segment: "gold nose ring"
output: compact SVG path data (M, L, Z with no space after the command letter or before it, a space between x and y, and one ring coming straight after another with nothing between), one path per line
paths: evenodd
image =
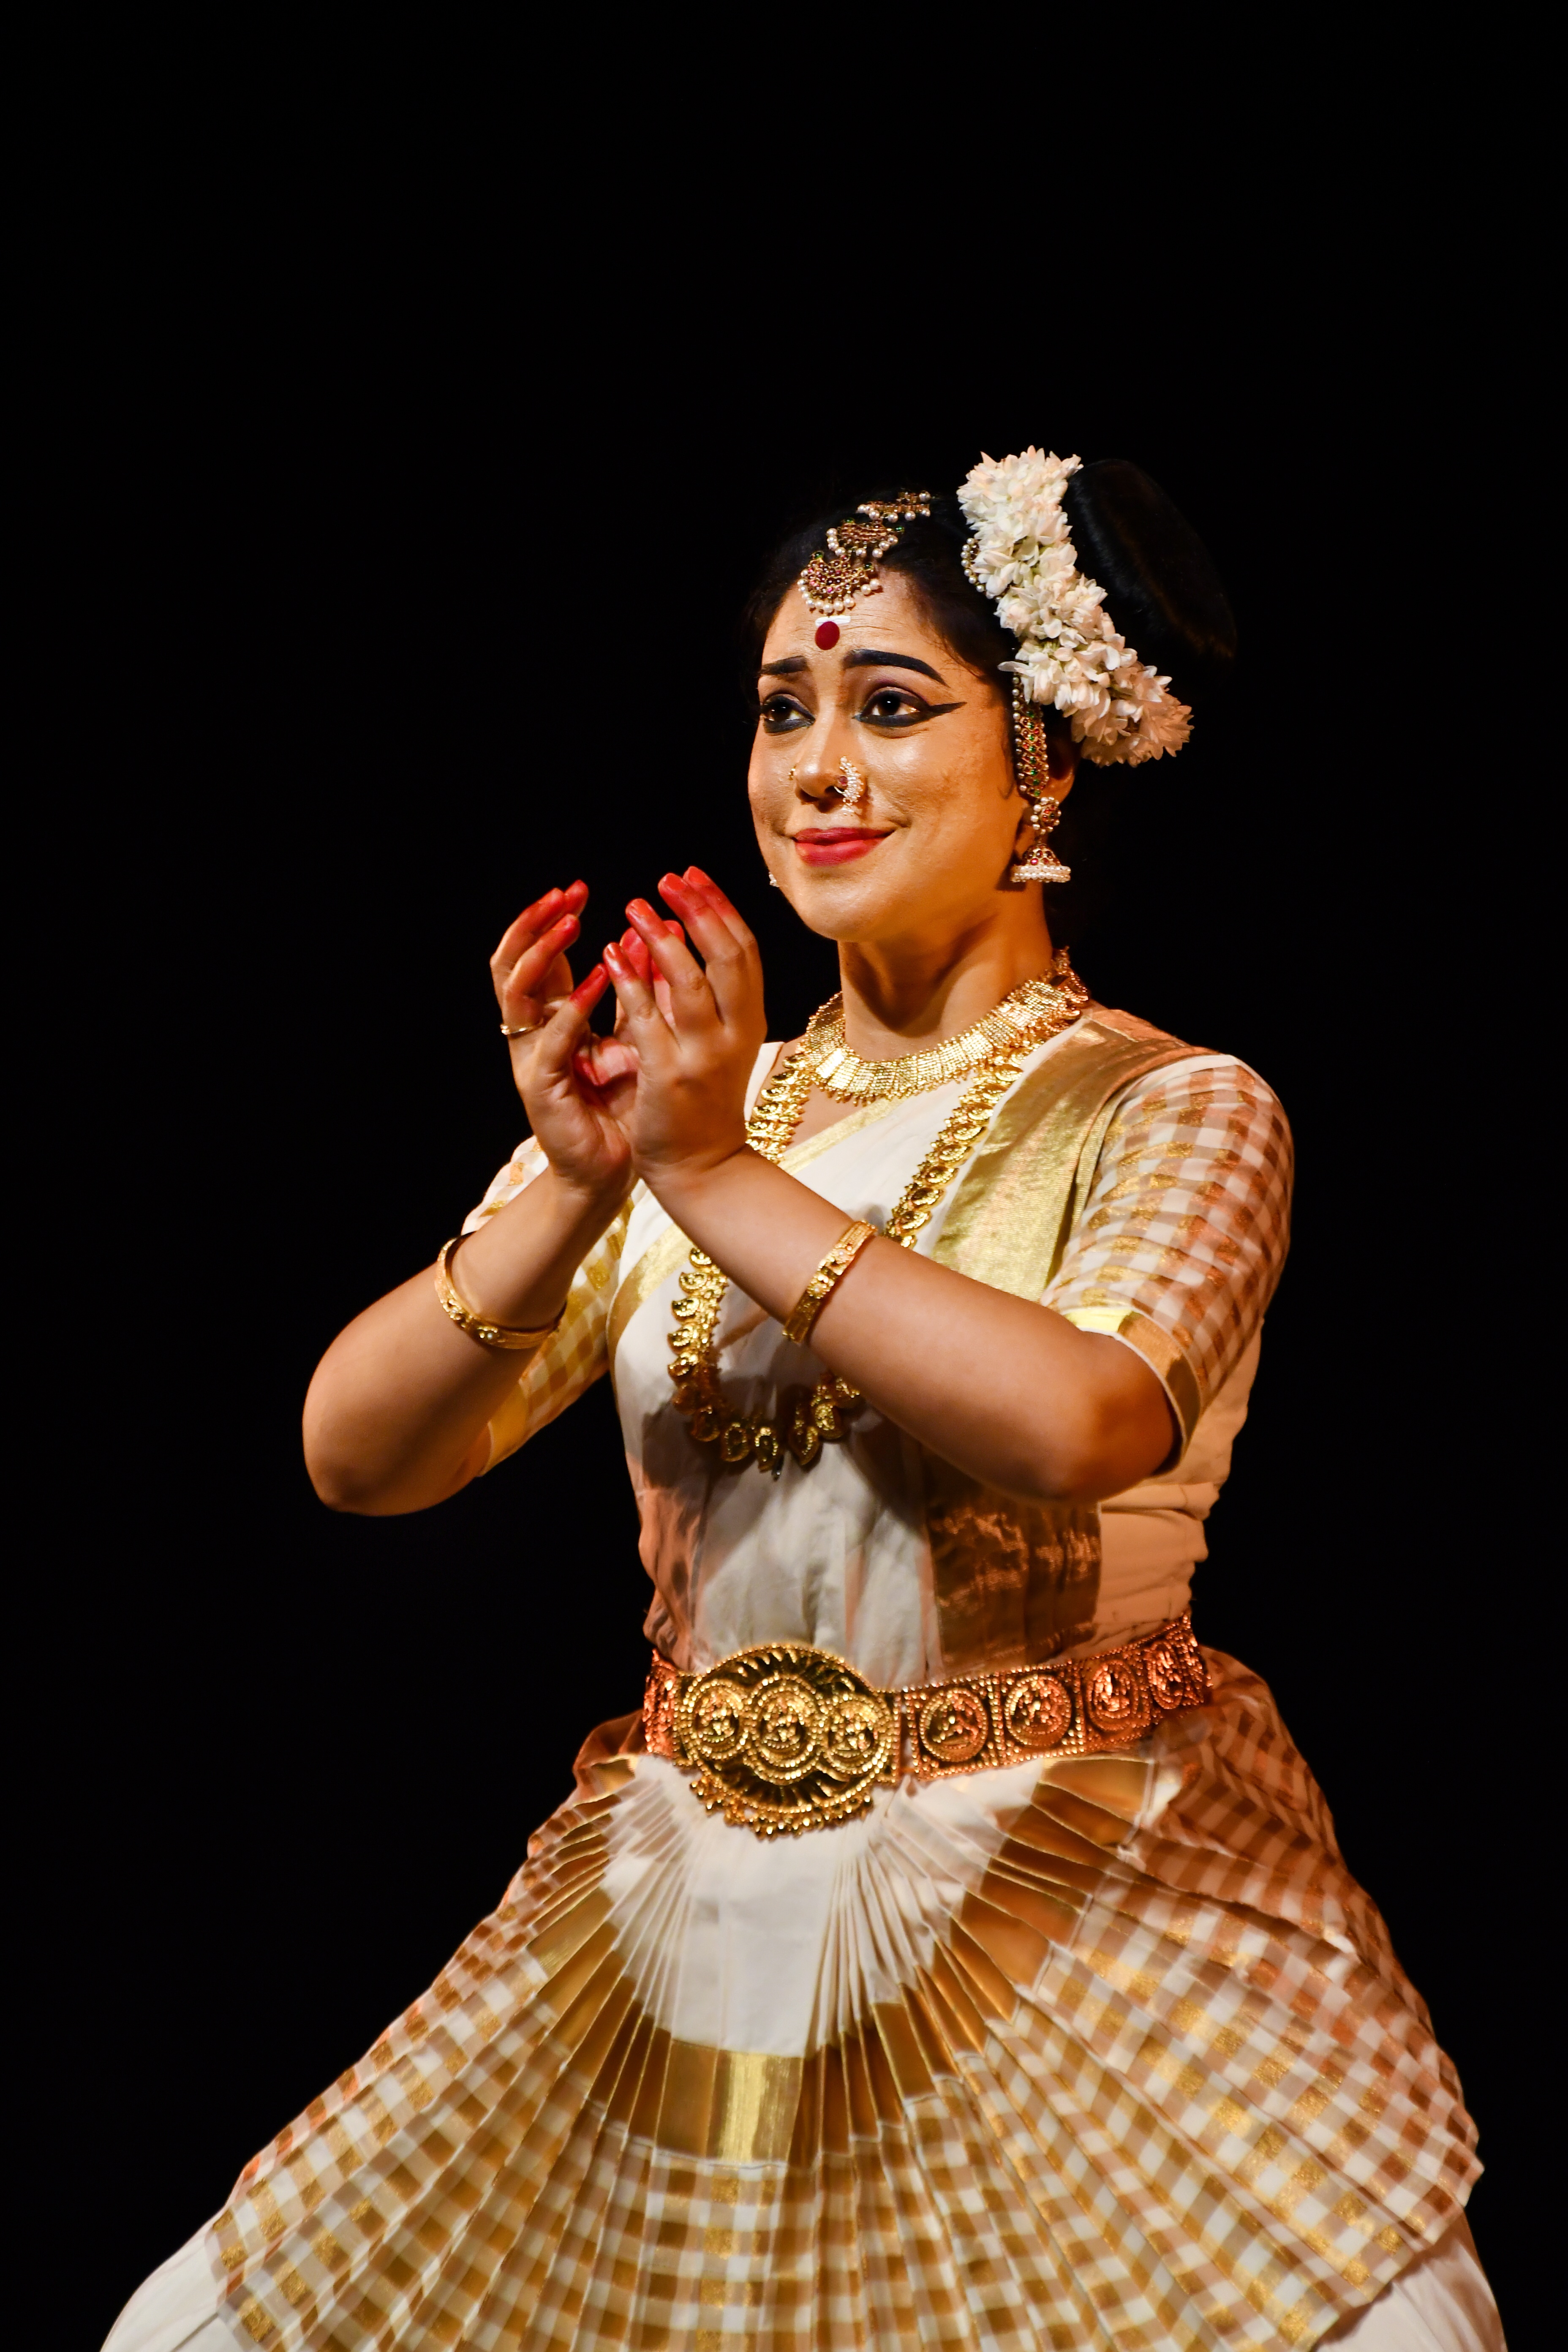
M862 772L847 757L842 757L839 762L843 781L833 787L839 794L843 807L849 812L857 809L864 799L867 789L867 780Z

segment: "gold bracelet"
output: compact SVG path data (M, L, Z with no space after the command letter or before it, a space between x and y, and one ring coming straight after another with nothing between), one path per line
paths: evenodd
M450 1255L464 1236L460 1234L448 1241L440 1253L436 1265L435 1283L437 1296L445 1312L460 1330L487 1348L501 1350L520 1350L538 1348L557 1329L564 1313L564 1306L552 1322L536 1329L528 1330L500 1326L476 1314L459 1296L449 1276Z
M783 1328L785 1338L799 1345L806 1344L825 1303L858 1254L877 1232L877 1227L858 1220L849 1225L815 1273Z

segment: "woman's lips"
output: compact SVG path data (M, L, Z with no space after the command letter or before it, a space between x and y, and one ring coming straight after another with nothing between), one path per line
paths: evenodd
M809 830L794 836L795 845L804 862L812 866L825 866L844 864L866 854L889 835L887 832L850 827Z

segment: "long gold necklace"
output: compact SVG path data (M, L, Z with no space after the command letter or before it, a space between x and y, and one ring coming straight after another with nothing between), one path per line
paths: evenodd
M748 1123L748 1142L759 1155L776 1164L788 1149L814 1084L843 1101L902 1099L973 1072L972 1082L899 1198L883 1232L905 1248L913 1248L961 1163L986 1131L996 1104L1016 1080L1029 1052L1077 1019L1089 1000L1063 950L1057 954L1050 976L1026 982L980 1024L938 1047L879 1063L855 1056L844 1043L842 1001L837 997L815 1014L800 1045L762 1088ZM834 1376L819 1382L779 1420L737 1412L720 1383L715 1337L729 1281L712 1259L694 1245L673 1307L678 1328L670 1335L675 1403L699 1444L717 1443L722 1462L737 1466L754 1457L760 1470L781 1475L787 1452L806 1470L819 1459L824 1444L838 1442L863 1399L854 1384Z

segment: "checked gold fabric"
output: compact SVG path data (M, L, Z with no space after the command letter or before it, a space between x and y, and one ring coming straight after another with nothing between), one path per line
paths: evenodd
M110 2352L1260 2352L1400 2308L1409 2266L1447 2239L1479 2167L1458 2084L1372 1904L1345 1870L1321 1797L1257 1675L1208 1649L1206 1690L1112 1753L1016 1758L942 1778L890 1774L853 1818L769 1841L705 1808L674 1755L648 1753L640 1715L601 1727L579 1757L576 1794L532 1838L526 1866L426 1993L254 2161L179 2271L178 2309L121 2322ZM665 1336L688 1242L640 1191L578 1276L564 1319L491 1426L493 1467L610 1369L652 1590L646 1633L677 1677L772 1643L830 1653L875 1693L1008 1687L1014 1671L1135 1645L1184 1612L1258 1360L1260 1325L1286 1251L1291 1141L1272 1092L1247 1068L1095 1005L1027 1059L919 1245L960 1271L1047 1306L1141 1353L1171 1401L1172 1455L1153 1479L1095 1509L1028 1504L971 1482L866 1406L807 1475L722 1465L673 1409ZM858 1110L785 1156L848 1219L880 1224L957 1099L955 1086ZM743 1412L775 1412L824 1375L820 1360L731 1289L718 1332L725 1391ZM481 1218L539 1171L528 1144L490 1190Z
M1475 2169L1458 2090L1370 1906L1339 1862L1317 1791L1258 1680L1212 1653L1215 1707L1169 1723L1147 1753L1001 1774L986 1805L960 1780L906 1789L832 1835L764 1847L693 1805L674 1767L648 1757L584 1761L581 1794L542 1832L517 1884L417 2005L250 2168L212 2234L237 2325L258 2345L672 2346L1027 2347L1307 2345L1444 2231ZM758 1963L740 1918L716 1927L711 1913L738 1871L737 1906L765 1902L776 1933L822 1940L798 2047L730 2047L722 1969Z

